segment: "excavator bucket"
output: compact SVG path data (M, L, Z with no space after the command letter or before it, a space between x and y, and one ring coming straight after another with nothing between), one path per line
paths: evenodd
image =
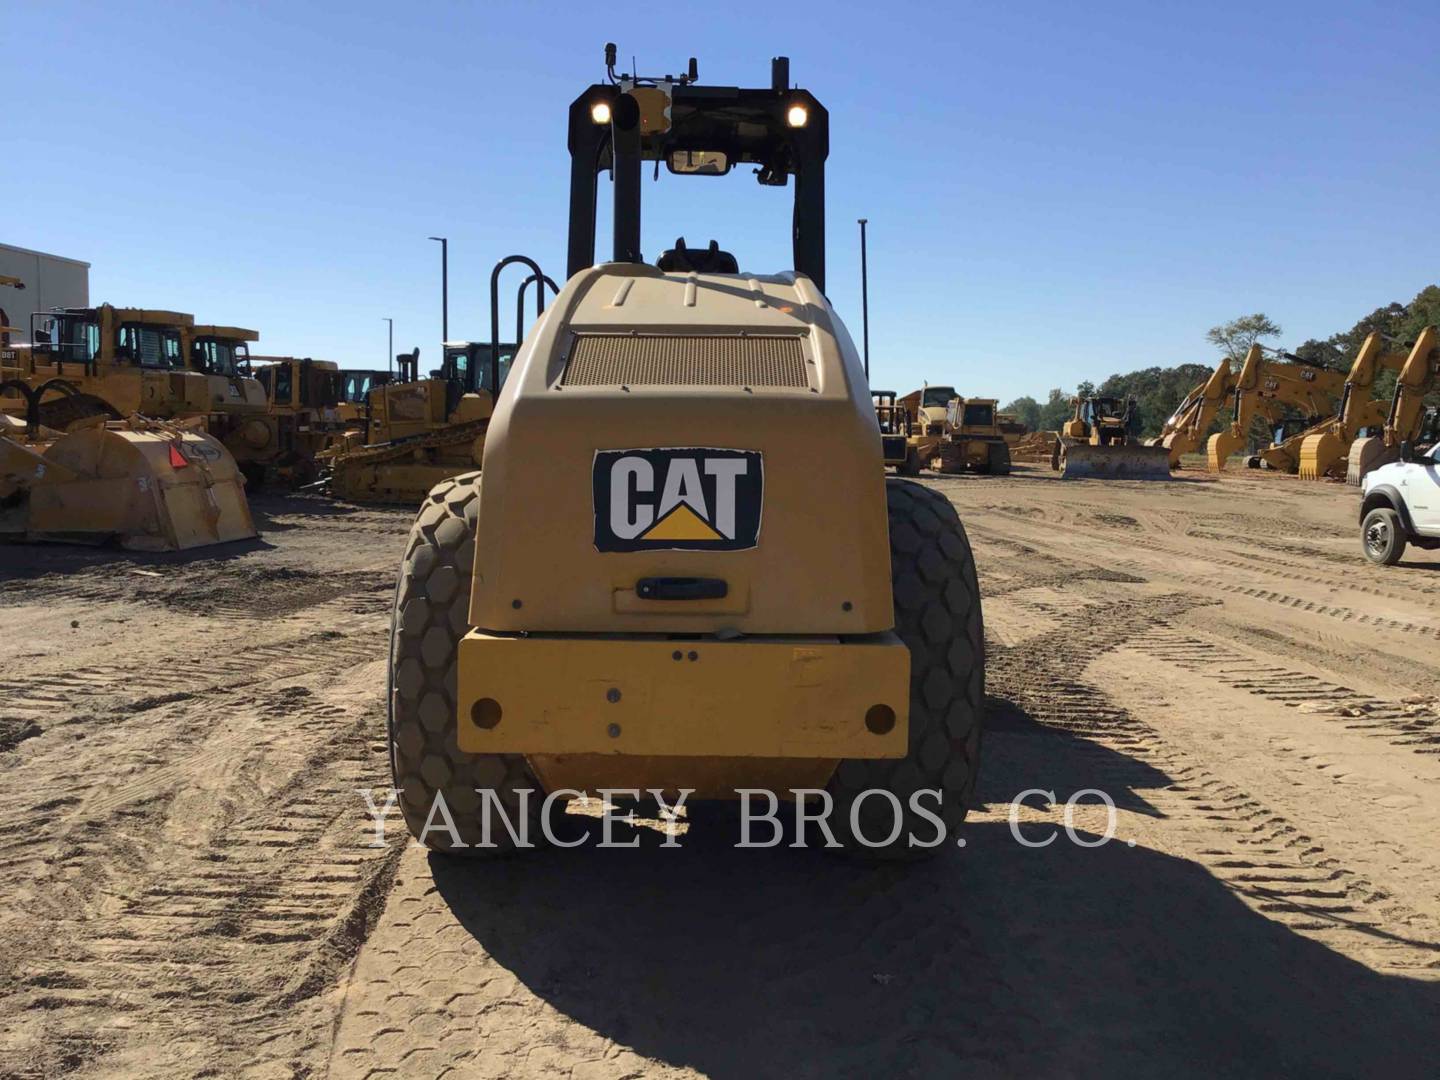
M12 428L0 436L0 536L12 539L102 543L113 540L128 549L142 551L178 551L256 536L236 461L219 441L202 432L165 424L134 421L89 426L51 439L28 440Z
M1209 438L1206 445L1208 470L1212 472L1224 471L1229 458L1244 446L1244 439L1228 430L1222 430Z
M1352 444L1348 456L1346 478L1347 484L1359 486L1367 473L1385 464L1399 460L1400 451L1398 446L1392 447L1387 446L1384 439L1378 436L1357 438Z
M1124 445L1115 444L1102 446L1062 438L1059 464L1062 478L1085 478L1123 480L1170 480L1170 450L1164 446Z
M1301 479L1319 480L1335 476L1346 459L1345 441L1337 434L1330 431L1305 436L1301 444L1298 475Z

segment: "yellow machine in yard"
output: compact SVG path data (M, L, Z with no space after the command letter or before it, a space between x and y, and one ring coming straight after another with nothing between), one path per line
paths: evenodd
M1373 387L1379 372L1386 370L1399 371L1406 359L1405 352L1387 352L1388 340L1379 332L1373 332L1363 341L1344 383L1337 411L1300 433L1298 473L1302 479L1340 478L1344 476L1352 446L1363 432L1381 426L1386 416L1386 403L1373 396Z
M940 850L964 816L975 786L983 695L983 626L973 558L952 504L932 489L884 476L876 413L857 350L825 296L824 180L829 114L810 92L793 87L783 57L765 89L697 85L693 78L615 77L587 88L569 107L571 174L568 282L522 343L485 435L484 472L454 477L428 494L406 547L392 629L389 735L399 804L414 835L438 850L486 856L546 840L539 823L555 801L602 789L655 789L670 798L735 798L739 788L813 791L803 809L823 819L839 845L898 859ZM640 254L641 165L654 160L682 179L754 165L763 184L794 184L794 272L746 274L728 251L677 244L648 266ZM597 179L613 174L613 260L594 264Z
M1299 430L1274 442L1246 461L1250 467L1266 467L1290 473L1298 471L1305 431L1334 413L1344 386L1345 374L1291 354L1275 351L1276 359L1266 358L1266 348L1257 344L1251 346L1234 383L1231 425L1210 437L1207 443L1207 466L1210 471L1223 471L1229 457L1246 445L1253 420L1258 416L1265 416L1278 424L1281 413L1287 409L1298 412L1303 420Z
M1195 452L1205 444L1209 429L1234 388L1234 379L1230 359L1226 357L1220 361L1209 378L1191 390L1164 424L1160 434L1146 443L1150 446L1161 446L1169 451L1169 465L1171 469L1179 468L1183 454Z
M26 422L0 413L0 540L49 540L96 543L115 542L126 548L145 551L174 551L254 537L256 533L235 462L218 441L201 430L199 421L173 423L140 419L112 422L96 417L79 423L65 434L38 424L40 393L21 383L6 381L0 389L16 391L27 400L29 415Z
M76 421L99 417L116 420L135 414L157 419L263 414L267 405L258 383L234 369L224 373L197 368L190 352L193 317L179 312L117 307L107 304L92 308L70 308L32 314L32 345L17 347L7 377L32 387L47 386L38 404L41 425L63 431ZM26 413L27 401L14 387L0 397L0 410L17 417Z
M264 416L247 418L224 439L253 488L272 478L292 486L301 486L317 480L320 470L319 456L345 434L346 426L340 415L342 376L336 363L305 358L260 356L252 359L251 372L264 390L268 407Z
M896 392L889 390L871 390L881 439L883 465L901 470L905 469L909 460L909 442L912 426L909 410L897 402Z
M938 472L954 474L972 471L984 474L1005 475L1011 472L1010 449L997 417L998 400L990 399L970 399L955 397L947 404L946 419L943 435L935 451L934 464Z
M918 476L922 469L932 467L945 430L949 402L958 396L953 386L927 384L924 388L909 393L898 401L911 418L907 457L899 472L906 476Z
M1432 325L1422 329L1398 371L1396 385L1378 435L1355 439L1348 451L1346 479L1349 484L1359 485L1370 470L1399 459L1401 443L1420 441L1426 417L1425 398L1440 382L1440 329Z
M418 377L418 351L403 360L398 378L374 383L367 394L362 420L362 434L328 457L330 494L353 501L419 504L436 483L480 466L487 427L493 410L492 379L502 383L516 348L511 344L447 343L442 368L423 379Z
M1143 446L1134 436L1136 402L1132 400L1106 396L1072 398L1073 418L1064 424L1054 447L1051 465L1064 478L1096 478L1124 480L1170 479L1170 450L1163 446Z

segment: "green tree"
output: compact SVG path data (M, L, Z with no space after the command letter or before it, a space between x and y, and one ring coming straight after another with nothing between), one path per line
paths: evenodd
M1058 431L1062 425L1071 418L1073 411L1070 401L1072 395L1059 388L1053 388L1049 393L1048 399L1042 408L1037 430Z
M1206 332L1206 338L1234 361L1242 360L1253 344L1262 337L1276 337L1282 333L1281 328L1262 312L1240 317L1212 328Z
M1014 400L1002 408L1001 412L1013 415L1031 431L1042 430L1041 423L1042 407L1033 397L1026 395Z

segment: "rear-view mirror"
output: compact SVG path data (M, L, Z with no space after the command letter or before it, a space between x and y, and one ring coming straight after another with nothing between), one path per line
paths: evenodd
M725 175L731 168L727 155L723 152L715 151L677 150L671 152L667 161L667 166L670 172L683 175L699 175L718 176Z

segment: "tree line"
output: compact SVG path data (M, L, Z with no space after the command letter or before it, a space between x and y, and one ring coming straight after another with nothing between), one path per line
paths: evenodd
M1099 384L1084 380L1072 391L1054 387L1043 403L1028 394L1009 403L1001 410L1015 416L1032 430L1057 430L1072 414L1071 397L1108 396L1136 399L1139 431L1144 438L1156 435L1187 393L1209 377L1214 367L1192 363L1166 367L1154 366L1127 373L1112 374ZM1432 285L1421 290L1408 304L1393 302L1361 318L1351 328L1322 339L1309 339L1292 351L1307 360L1342 371L1348 371L1365 337L1377 329L1398 343L1411 343L1424 325L1440 323L1440 286ZM1280 337L1282 328L1261 312L1238 318L1210 329L1205 337L1236 369L1253 342ZM1395 374L1384 371L1374 385L1377 396L1388 397L1393 391Z

